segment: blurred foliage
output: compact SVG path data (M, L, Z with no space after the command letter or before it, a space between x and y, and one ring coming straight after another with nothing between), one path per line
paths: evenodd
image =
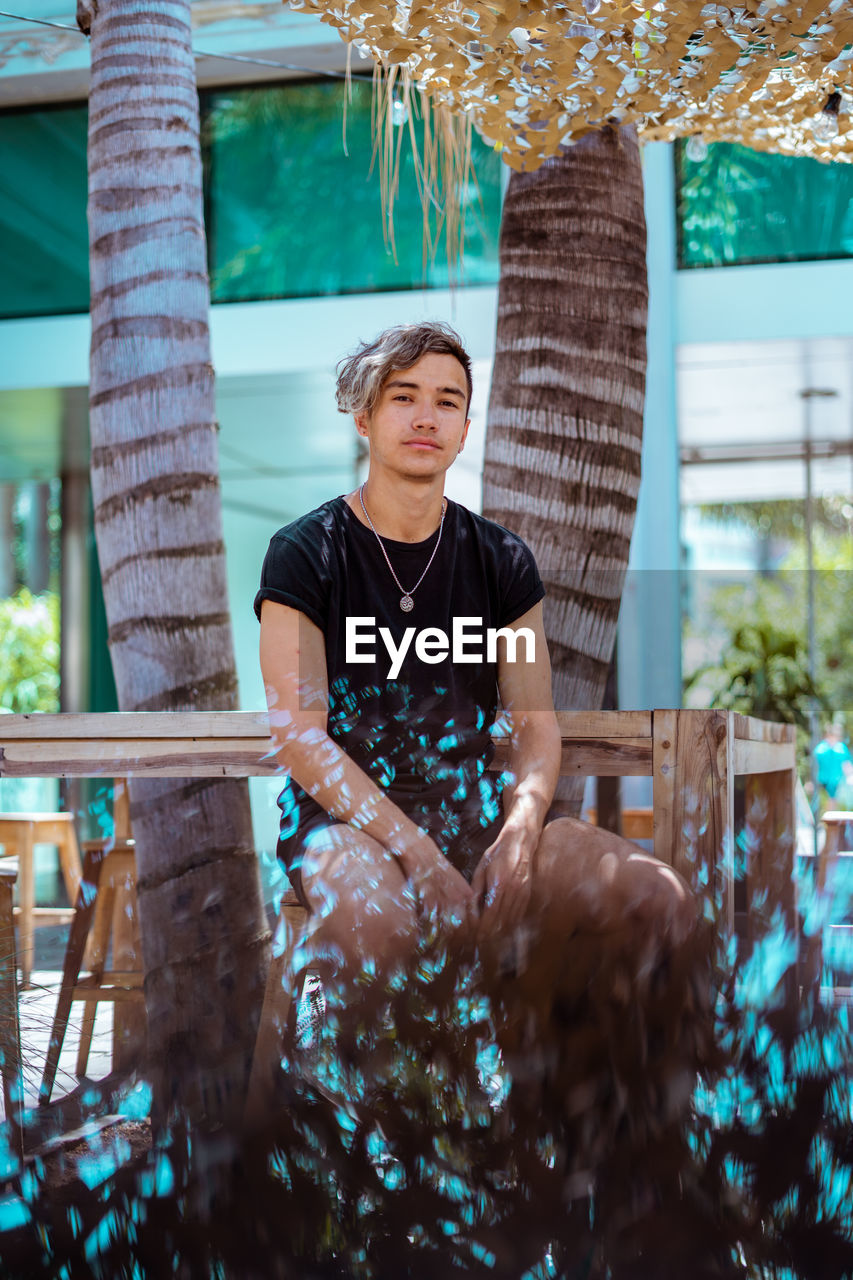
M729 264L841 258L853 255L853 167L842 164L823 164L814 159L761 153L739 144L717 143L710 146L704 159L693 161L687 156L684 142L676 148L678 195L679 267L721 266Z
M804 537L805 524L803 500L796 498L778 500L713 503L701 504L699 509L703 518L718 524L727 525L735 520L762 539L795 541ZM842 495L827 495L813 499L813 522L828 532L841 536L849 535L853 513L853 503L849 497Z
M51 592L35 595L23 586L15 594L0 601L0 710L11 712L57 711L59 707L60 665L59 643L60 631L58 594Z
M748 623L737 628L718 662L701 667L686 680L684 688L688 689L710 672L721 682L712 699L712 705L767 720L792 724L807 731L812 700L817 699L826 712L828 705L809 675L807 651L800 637L791 631L779 629L766 622L762 624Z
M807 656L808 579L804 533L794 520L798 503L754 503L725 508L729 520L736 517L768 540L767 569L738 574L705 575L694 587L684 638L698 657L685 675L685 692L691 694L690 705L716 705L803 726L811 692ZM823 515L813 529L816 659L815 690L821 716L840 716L848 726L853 724L853 538L849 531L849 503L826 498L819 505Z

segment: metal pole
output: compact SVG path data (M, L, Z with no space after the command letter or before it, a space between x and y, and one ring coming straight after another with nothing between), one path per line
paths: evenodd
M816 677L815 581L813 535L812 453L811 446L811 396L805 399L805 439L804 443L805 483L804 527L806 543L807 602L807 657L809 678L814 688ZM810 772L813 790L813 809L817 819L818 782L817 775L816 747L819 741L817 702L813 696L810 700L809 722L810 754ZM815 822L814 832L815 846L815 856L817 856L817 822Z
M813 686L816 682L817 660L814 550L813 541L814 512L812 478L812 419L811 400L834 398L839 394L835 389L807 388L800 393L805 405L804 424L805 499L804 504L804 528L806 545L807 601L807 661L808 673ZM814 835L814 846L815 858L818 853L818 792L816 750L819 740L818 702L813 696L810 700L809 725L809 761L812 790L811 808L815 816Z

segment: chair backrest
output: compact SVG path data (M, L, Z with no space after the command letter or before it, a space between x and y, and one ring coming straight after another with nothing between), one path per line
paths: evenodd
M853 812L845 811L827 811L820 819L826 830L826 836L817 864L816 887L820 893L824 892L830 882L839 853L853 850Z
M115 778L114 783L113 802L114 837L117 842L125 842L132 839L130 816L129 789L125 778Z

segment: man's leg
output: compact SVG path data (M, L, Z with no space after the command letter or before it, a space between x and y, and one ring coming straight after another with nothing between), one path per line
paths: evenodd
M508 1065L530 1107L557 1108L563 1119L577 1126L578 1148L594 1161L621 1124L641 1128L669 1122L689 1098L697 1059L706 1051L710 1032L708 935L696 899L679 875L624 839L571 818L547 824L537 850L530 907L523 924L504 937L480 939L487 984L498 1005L499 1036Z
M415 899L397 860L373 838L342 823L314 832L306 842L301 872L303 891L312 910L305 945L305 959L319 973L326 989L333 990L335 983L346 989L362 975L376 975L381 987L395 969L407 963L417 942L418 922Z
M694 930L698 905L685 882L674 870L619 836L576 819L562 818L545 825L534 860L534 878L531 908L534 920L556 915L564 927L579 928L601 933L651 930L658 939L665 935L673 941L683 941Z
M562 818L545 825L533 860L531 901L522 926L505 937L480 937L480 949L490 969L507 974L518 974L526 967L532 948L556 973L563 962L566 942L577 935L597 940L593 945L643 950L644 943L657 947L665 942L677 946L693 934L697 918L697 902L680 876L632 843L606 831L574 819Z

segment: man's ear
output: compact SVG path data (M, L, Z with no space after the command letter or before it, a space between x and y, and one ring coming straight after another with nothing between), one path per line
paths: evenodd
M461 453L464 447L467 437L471 421L470 418L466 420L457 454Z
M353 415L355 424L359 435L363 436L367 436L368 432L368 416L366 412L361 412Z

